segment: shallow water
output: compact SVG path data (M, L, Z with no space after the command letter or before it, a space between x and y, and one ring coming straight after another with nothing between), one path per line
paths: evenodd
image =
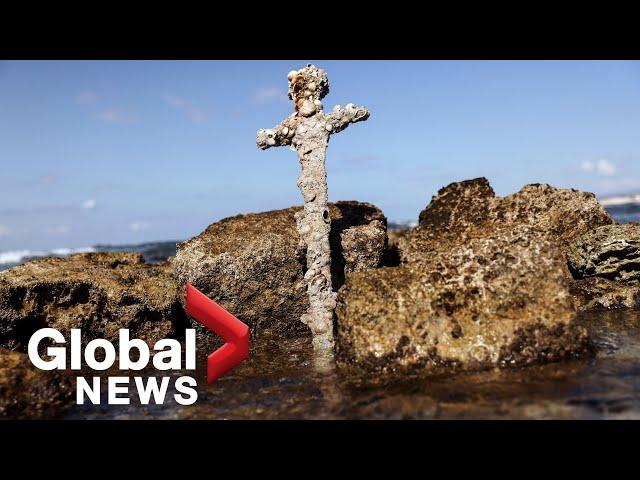
M424 377L371 379L364 380L355 374L331 370L322 374L314 368L309 339L281 340L266 334L252 341L250 358L213 384L207 385L203 358L199 359L195 377L198 381L198 401L192 406L181 406L172 401L162 406L73 406L65 418L126 418L197 419L528 419L640 419L640 312L633 311L581 313L580 321L588 327L598 350L594 356L580 360L514 369L498 369L482 372Z

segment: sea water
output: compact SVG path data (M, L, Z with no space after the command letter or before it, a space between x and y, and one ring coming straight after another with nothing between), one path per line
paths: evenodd
M154 263L163 261L176 254L176 241L163 241L161 242L151 242L133 245L99 245L77 248L61 248L49 250L16 250L0 251L0 271L19 265L34 259L48 257L66 257L74 253L99 252L133 252L140 253L148 263Z

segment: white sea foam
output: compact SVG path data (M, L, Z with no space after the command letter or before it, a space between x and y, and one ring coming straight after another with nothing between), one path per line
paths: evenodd
M81 248L60 248L47 251L20 250L16 250L0 252L0 265L7 264L18 264L27 258L51 256L52 255L64 257L74 253L94 252L96 248L90 247L83 247Z
M605 207L627 205L631 205L640 203L640 194L636 194L634 195L624 195L599 199L600 203Z

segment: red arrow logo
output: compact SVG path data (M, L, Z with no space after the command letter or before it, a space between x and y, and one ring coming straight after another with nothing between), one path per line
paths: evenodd
M209 355L207 363L207 376L208 384L212 383L225 373L239 364L247 358L249 353L249 327L189 283L186 283L186 308L187 314L206 327L218 334L226 341L224 345Z

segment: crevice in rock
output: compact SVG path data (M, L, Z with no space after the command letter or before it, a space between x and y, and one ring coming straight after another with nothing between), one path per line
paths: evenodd
M47 326L46 316L39 314L32 314L25 317L15 324L15 328L12 333L11 338L1 343L6 344L12 349L14 349L26 351L28 343L31 337L37 330L48 327ZM44 350L44 342L40 349Z
M388 246L383 255L382 262L382 266L387 267L398 267L401 263L399 250L397 244L392 245Z

